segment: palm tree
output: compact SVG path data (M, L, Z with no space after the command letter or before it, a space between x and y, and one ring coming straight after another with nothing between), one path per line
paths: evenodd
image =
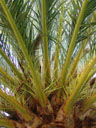
M90 81L96 70L95 61L96 63L95 46L95 39L96 23L95 18L96 0L68 0L53 0L49 1L45 0L0 0L0 54L2 58L2 64L0 64L0 78L1 84L3 84L5 88L7 87L11 90L6 93L5 89L0 89L0 111L7 112L8 116L7 117L3 114L0 119L0 125L9 128L90 128L96 128L96 112L95 105L96 95L95 82L90 86ZM80 69L82 64L84 66Z

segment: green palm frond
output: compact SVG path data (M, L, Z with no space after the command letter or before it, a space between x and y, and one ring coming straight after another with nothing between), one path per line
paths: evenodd
M17 40L21 50L25 58L25 59L27 62L29 66L30 70L32 74L33 80L33 84L39 95L38 99L39 97L41 101L40 101L42 104L43 106L45 103L45 98L44 94L42 90L42 85L40 84L41 82L39 77L37 73L33 67L33 64L31 60L30 59L29 55L28 54L28 50L27 52L26 46L22 38L21 34L20 34L16 25L7 7L4 1L2 1L0 2L3 8L5 13L7 16L9 22L11 26L15 36ZM39 81L39 86L38 84ZM37 75L37 79L36 77Z
M4 119L0 119L0 126L3 126L9 128L15 128L14 123L11 121Z
M74 47L77 36L81 23L83 19L84 13L88 2L89 1L85 0L82 6L82 8L77 21L74 31L72 37L69 48L66 59L65 64L64 64L62 72L60 78L61 76L59 84L60 86L65 82L66 76L68 69L69 66L67 65L69 65L72 54Z

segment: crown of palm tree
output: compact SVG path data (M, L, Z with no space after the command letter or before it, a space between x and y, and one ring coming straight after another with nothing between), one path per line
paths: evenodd
M49 128L53 127L60 128L60 127L65 128L74 128L78 127L83 128L83 124L86 128L90 125L90 128L94 123L93 117L95 114L95 104L96 97L95 90L95 78L93 83L89 81L95 73L96 69L95 64L96 60L95 49L95 39L96 19L96 15L95 11L96 7L96 0L68 0L50 0L52 1L44 0L0 0L0 53L1 57L0 66L0 81L4 87L3 92L0 88L0 95L1 99L0 110L9 114L8 118L4 115L1 114L0 122L0 126L11 128ZM7 95L6 91L6 87L10 89ZM91 121L89 125L87 122Z

